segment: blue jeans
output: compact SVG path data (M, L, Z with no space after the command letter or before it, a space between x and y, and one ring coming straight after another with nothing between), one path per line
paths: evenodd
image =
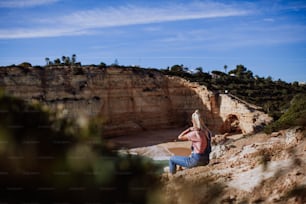
M169 167L170 173L175 174L176 172L176 166L178 165L183 167L190 168L203 165L207 165L209 161L209 157L208 159L206 155L200 154L192 153L189 157L183 156L174 156L170 157L169 163Z

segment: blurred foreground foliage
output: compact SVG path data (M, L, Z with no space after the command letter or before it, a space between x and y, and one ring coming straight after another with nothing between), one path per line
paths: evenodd
M58 202L81 203L147 203L156 201L155 192L158 185L157 172L158 167L149 160L135 156L125 155L118 155L101 137L99 118L91 119L71 120L61 117L60 113L49 111L47 107L37 104L29 104L19 99L0 93L0 186L1 202L17 203L21 202L25 203L32 202L51 203Z
M306 127L306 94L298 94L300 95L296 95L292 100L291 99L290 106L282 116L276 121L269 125L265 128L265 132L270 133L274 131L277 131L295 126L299 126Z

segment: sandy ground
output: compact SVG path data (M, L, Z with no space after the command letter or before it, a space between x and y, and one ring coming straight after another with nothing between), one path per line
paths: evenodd
M114 143L118 146L122 148L130 148L145 147L159 144L164 143L171 142L177 140L177 136L185 129L181 128L174 128L172 129L164 129L145 131L137 133L126 135L119 136L112 138L109 139L109 141Z
M162 191L165 196L163 202L166 203L306 203L306 142L304 133L294 133L290 129L275 137L262 133L247 136L241 135L234 135L226 137L226 140L221 142L222 144L214 144L213 149L218 152L217 157L212 159L209 165L180 171L176 174L171 176L165 172L161 177L163 185ZM183 142L175 141L177 136L183 129L172 129L147 132L129 137L118 137L113 139L113 141L129 149L130 153L146 156L156 160L167 160L172 154L183 155L188 155L190 152L190 142ZM224 151L220 151L223 149L218 147L223 147Z
M229 139L226 152L218 158L212 159L210 164L207 166L184 170L171 177L166 174L164 176L165 189L168 193L167 202L176 203L279 203L306 203L306 144L305 135L301 136L299 132L293 137L289 130L283 135L276 137L262 133L248 136L242 136L236 135L231 137L236 139ZM187 196L183 198L178 196L177 191L184 186L188 186L195 189L191 192L186 192ZM201 196L194 193L199 187L201 190ZM209 197L211 193L219 196L216 197Z

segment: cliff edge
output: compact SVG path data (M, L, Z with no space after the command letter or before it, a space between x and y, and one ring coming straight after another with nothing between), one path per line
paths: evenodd
M113 67L101 68L94 66L73 67L69 66L51 66L43 68L25 68L12 66L0 68L0 87L4 89L6 93L23 99L29 102L40 102L52 109L59 109L66 115L73 118L98 116L103 119L104 131L105 136L121 135L146 130L177 127L181 127L190 123L190 115L196 109L200 110L208 126L216 133L250 133L255 132L272 120L270 117L257 108L240 100L232 95L213 93L204 86L189 82L179 77L167 76L156 70L136 68L123 68Z

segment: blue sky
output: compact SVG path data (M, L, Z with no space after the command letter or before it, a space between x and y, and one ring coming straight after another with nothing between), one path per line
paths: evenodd
M117 59L120 65L138 65L142 67L161 68L166 68L175 64L183 64L191 70L201 66L205 72L213 70L224 71L223 66L227 65L229 70L234 69L238 64L242 64L252 71L256 75L263 77L271 76L274 80L281 79L288 82L299 81L306 81L306 0L264 0L260 1L224 0L217 1L207 0L157 0L153 1L141 0L37 0L0 0L0 66L16 64L26 61L36 65L44 65L46 56L53 59L76 54L77 60L85 64L99 64L101 61L111 65Z

